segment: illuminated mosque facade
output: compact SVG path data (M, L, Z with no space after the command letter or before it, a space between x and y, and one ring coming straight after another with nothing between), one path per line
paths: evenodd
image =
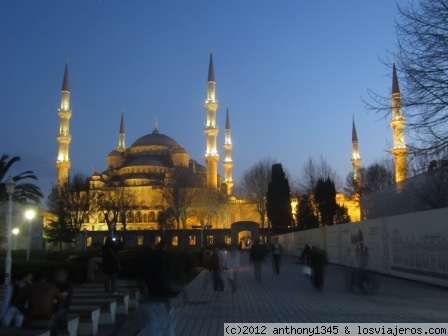
M200 189L211 188L227 195L229 202L224 215L219 215L210 222L211 227L218 229L230 228L231 224L240 221L260 222L256 204L248 200L236 198L233 194L234 182L232 176L233 165L232 154L232 142L229 111L227 107L224 135L224 157L222 162L224 174L222 181L218 171L220 159L217 140L219 129L217 121L218 102L216 98L216 85L213 61L213 55L211 51L209 62L206 99L204 105L206 113L206 120L204 132L206 140L205 165L194 160L182 146L171 137L160 132L157 120L152 132L137 139L130 147L126 147L125 119L122 112L119 130L117 147L108 154L106 170L100 173L95 171L90 179L90 189L99 192L118 185L132 191L135 206L127 215L126 226L127 230L158 230L157 219L160 213L167 209L162 192L170 182L174 170L180 167L189 171L195 178L196 187ZM70 162L69 147L71 139L69 124L72 113L70 106L70 93L68 71L68 66L66 63L61 94L61 104L59 110L60 126L57 138L58 146L57 166L57 183L65 182L69 177ZM404 139L404 132L406 121L401 110L401 99L396 69L394 63L392 81L392 118L390 122L393 132L393 146L391 150L395 160L395 173L396 183L406 179L406 163L407 149ZM353 119L352 128L352 172L356 187L362 185L360 172L361 160L355 123ZM336 198L338 204L346 206L353 223L361 219L359 201L339 193ZM90 231L104 231L108 229L103 213L100 211L90 216L89 222L82 229ZM188 209L185 230L205 224L198 208L194 206ZM293 213L297 204L297 199L292 198Z

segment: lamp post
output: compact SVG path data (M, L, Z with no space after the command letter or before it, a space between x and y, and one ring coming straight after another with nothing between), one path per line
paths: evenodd
M25 218L29 221L28 232L28 238L27 245L26 258L27 262L30 258L30 251L31 243L32 221L35 216L35 211L30 209L25 212Z
M14 228L12 231L12 234L14 234L14 250L17 250L17 235L19 234L20 230L18 228Z
M11 267L12 263L11 250L11 243L12 211L12 198L16 188L16 184L13 178L9 176L9 179L5 182L6 192L8 196L8 205L7 228L7 249L5 261L5 284L9 284L11 280Z

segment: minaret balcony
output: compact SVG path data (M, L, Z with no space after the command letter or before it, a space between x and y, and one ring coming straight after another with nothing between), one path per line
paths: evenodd
M69 109L65 110L63 109L59 109L58 114L60 118L65 119L70 119L72 115L72 111Z
M57 136L57 139L58 143L63 144L69 144L71 141L71 135L61 135Z

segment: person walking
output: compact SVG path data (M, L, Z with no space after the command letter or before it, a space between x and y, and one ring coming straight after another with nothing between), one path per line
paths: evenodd
M220 250L217 248L215 248L212 253L210 261L210 268L212 272L214 291L217 292L222 292L224 289L224 283L223 281L221 272L223 259Z
M275 236L274 241L274 242L271 247L272 252L273 262L274 273L278 275L280 274L280 267L281 259L283 252L283 247L279 242L279 238Z
M229 253L228 268L228 278L232 293L235 293L237 290L237 276L240 265L240 252L238 248L234 246L233 245L230 249Z
M252 246L250 250L250 260L252 264L253 262L254 268L254 272L256 281L261 282L261 265L262 263L265 259L265 249L263 245L261 243L260 239L258 238Z
M317 289L318 290L322 290L323 286L324 266L326 262L326 258L325 253L324 251L314 246L311 248L310 261L310 265L312 269L312 279L313 287Z
M102 248L102 256L103 260L102 264L102 268L104 275L104 285L106 293L112 293L116 294L116 283L118 274L121 269L121 265L120 261L118 257L118 251L120 248L120 243L115 240L117 238L107 237Z

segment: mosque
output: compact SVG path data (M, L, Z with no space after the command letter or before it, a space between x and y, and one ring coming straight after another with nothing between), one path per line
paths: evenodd
M219 157L217 139L219 130L217 119L218 102L216 98L216 85L213 61L213 54L211 51L209 62L206 99L204 105L206 113L205 135L206 139L206 148L203 165L189 156L188 152L173 138L160 132L157 121L152 132L137 139L130 147L126 147L125 119L122 112L118 136L118 146L107 155L106 170L100 173L95 171L90 179L90 191L99 193L116 188L125 188L131 192L133 206L126 212L126 230L158 230L157 217L168 208L162 192L169 184L176 169L182 168L194 177L194 189L210 189L220 191L228 197L228 206L212 219L206 222L214 229L229 229L234 222L245 222L260 223L260 218L257 209L257 204L247 199L239 199L233 195L234 182L232 178L233 161L232 156L232 143L229 110L226 111L223 167L224 175L222 179L218 172ZM66 63L61 94L61 104L59 109L60 127L57 139L58 144L57 171L57 180L60 184L68 179L70 166L69 146L71 139L69 124L72 113L70 106L70 94L68 68ZM404 129L406 122L401 110L401 99L396 70L394 63L392 81L392 118L390 122L393 132L393 146L391 151L395 159L395 173L396 183L406 179L406 163L407 149L404 139ZM355 123L353 119L352 130L352 156L353 176L357 186L362 184L360 172L361 160ZM186 220L182 228L178 222L177 229L190 229L204 226L204 220L198 205L193 204L187 211ZM341 205L346 205L353 223L361 219L359 202L342 194L337 194L337 202ZM86 231L107 231L108 228L103 211L91 215L88 222L82 228ZM293 210L298 200L292 198Z
M229 109L226 112L223 170L224 174L222 181L218 171L219 158L217 139L219 129L216 118L218 106L213 60L213 53L210 53L207 87L207 95L204 106L206 111L206 125L204 130L206 138L205 166L190 157L187 151L173 138L160 132L157 121L152 132L137 139L130 147L126 147L125 119L122 112L118 136L118 146L107 155L106 170L100 173L95 171L90 179L90 190L98 193L124 187L132 194L133 205L126 215L126 230L158 230L157 217L168 207L163 196L163 190L169 185L173 175L178 168L188 172L194 181L194 188L220 191L228 197L228 206L207 222L213 228L229 228L232 223L240 221L260 222L255 202L236 198L233 194L234 183L232 177L233 162L232 157L232 144ZM61 105L59 110L60 128L58 137L57 182L62 183L68 179L70 166L69 146L71 139L69 124L72 113L70 106L70 94L68 68L66 63L61 96ZM188 211L185 226L177 224L177 228L189 229L205 223L199 207L193 204ZM108 229L102 210L92 216L83 228L91 231L103 231Z

